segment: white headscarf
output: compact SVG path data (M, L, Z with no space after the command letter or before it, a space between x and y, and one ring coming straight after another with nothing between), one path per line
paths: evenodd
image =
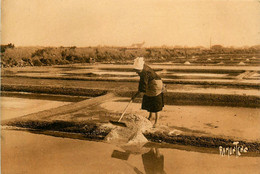
M145 58L141 57L138 57L135 59L134 60L133 68L138 70L142 70L144 66L144 60L143 59Z

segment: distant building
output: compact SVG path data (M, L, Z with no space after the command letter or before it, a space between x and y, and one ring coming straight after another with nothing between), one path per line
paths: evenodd
M132 44L129 48L142 48L145 43L145 41L141 42L143 43L136 43Z

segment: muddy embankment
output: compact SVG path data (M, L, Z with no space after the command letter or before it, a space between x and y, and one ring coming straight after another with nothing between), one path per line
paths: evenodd
M45 134L54 136L72 138L78 139L97 140L104 140L106 136L111 132L111 128L104 128L100 123L81 122L61 121L57 120L53 121L35 120L24 120L20 121L16 120L17 121L5 122L1 125L6 126L12 126L20 128L24 128L29 131L35 133ZM196 147L219 148L219 146L228 147L234 147L233 142L238 141L240 146L248 147L249 152L255 152L260 153L260 142L252 142L240 141L236 139L229 139L213 137L202 136L190 135L169 135L169 131L162 132L159 130L155 132L146 131L143 134L148 140L152 142L185 145L195 146Z
M104 140L107 135L111 132L112 128L106 128L102 126L103 125L98 123L82 122L77 122L54 120L56 121L32 120L24 120L20 121L16 120L16 121L5 122L1 124L4 126L12 126L11 130L12 129L24 128L29 131L35 133L50 135L60 137L64 137L77 139L98 140ZM198 147L215 148L219 148L219 146L226 147L234 147L233 142L239 141L239 145L244 147L248 147L248 152L253 152L260 153L260 142L249 142L243 141L236 139L229 139L213 137L202 136L190 135L169 135L169 131L162 131L158 129L158 131L153 132L147 131L142 134L151 142L185 145L193 146Z
M172 76L173 75L169 76L172 78L174 77L174 79L165 79L163 80L165 84L173 84L194 85L202 85L206 86L223 87L223 86L231 88L238 88L245 89L243 88L255 89L259 89L259 83L255 82L245 82L239 83L239 81L216 81L208 80L208 79L204 77L204 79L196 79L197 77L186 79L184 77ZM72 80L81 81L87 81L108 82L133 82L135 83L139 81L138 79L131 78L131 76L127 76L123 78L117 78L117 76L113 77L112 75L107 76L107 77L103 75L102 76L90 77L82 77L82 75L78 74L72 74L76 76L70 77L66 76L52 77L32 77L20 75L4 75L4 77L9 78L14 78L35 79L40 79L59 80L63 80L74 81ZM229 78L232 80L235 78ZM222 80L225 78L221 78Z
M169 91L164 94L165 104L171 104L194 105L205 105L228 106L251 107L260 107L260 97L256 95L227 94L209 93L197 92L173 91ZM50 94L61 95L76 96L97 97L111 92L115 93L121 97L131 97L136 91L133 87L130 89L124 89L126 88L121 89L120 86L116 88L110 88L102 89L103 83L102 85L102 81L98 86L94 88L78 87L54 86L56 85L49 86L35 85L31 85L1 84L1 92L25 92L43 94Z
M24 128L30 132L43 134L61 137L73 138L77 139L98 140L104 140L107 135L111 132L112 128L104 127L99 123L91 122L85 121L87 122L78 122L55 120L51 121L39 120L14 120L12 121L2 123L2 126L12 126L11 130L12 129L16 129L14 127L20 128ZM233 142L238 141L240 146L248 147L248 152L253 152L260 153L260 142L251 142L241 141L237 139L229 139L213 137L190 135L170 135L168 131L162 131L158 129L155 133L154 131L150 132L149 130L143 133L143 134L148 140L152 142L185 145L195 146L196 147L219 148L219 146L226 147L234 147ZM107 123L106 121L102 124Z

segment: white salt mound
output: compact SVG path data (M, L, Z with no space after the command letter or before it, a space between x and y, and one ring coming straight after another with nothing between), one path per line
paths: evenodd
M237 65L245 65L245 63L243 62L241 62Z
M188 65L192 64L188 61L187 61L183 64Z
M135 116L135 122L137 129L141 131L141 132L145 132L147 130L151 129L153 125L152 124L148 119L142 116L138 115L133 115L134 118Z
M173 136L179 135L183 132L179 130L173 130L169 132L168 135Z
M130 138L127 144L143 144L149 141L146 139L141 131L137 131L134 136Z
M115 126L105 138L105 140L111 143L122 144L135 144L146 143L148 140L144 137L143 132L152 128L152 123L144 117L143 116L133 115L129 115L125 117L123 121L124 122L127 124L127 127Z

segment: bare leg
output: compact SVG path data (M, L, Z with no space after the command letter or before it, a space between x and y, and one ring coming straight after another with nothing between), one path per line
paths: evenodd
M159 116L159 113L157 111L155 114L155 121L153 127L156 127Z
M152 112L150 112L149 115L148 120L150 120L152 116Z

